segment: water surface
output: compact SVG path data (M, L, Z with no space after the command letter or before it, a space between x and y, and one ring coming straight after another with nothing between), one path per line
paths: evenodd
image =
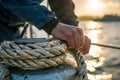
M90 50L89 55L86 56L87 67L88 71L89 71L88 76L90 80L120 80L120 49L114 49L105 47L101 47L92 45ZM84 26L85 34L87 34L92 41L92 43L98 43L107 45L116 46L120 47L120 22L99 22L88 21L84 22L80 22L80 25Z

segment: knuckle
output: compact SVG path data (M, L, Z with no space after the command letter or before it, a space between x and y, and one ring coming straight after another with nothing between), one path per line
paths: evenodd
M89 39L90 44L91 43L91 39Z
M76 34L77 30L76 32L76 28L73 28L72 31L73 34Z
M91 39L88 38L88 42L91 43Z
M70 32L66 32L66 37L71 38L72 37L72 33Z
M83 34L83 30L80 28L78 29L80 34Z

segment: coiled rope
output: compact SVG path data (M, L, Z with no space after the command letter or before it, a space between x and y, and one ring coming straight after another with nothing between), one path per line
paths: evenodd
M43 42L36 42L36 40L28 39L30 41L28 42L25 40L21 40L16 42L12 41L4 41L1 45L2 50L0 52L0 57L2 58L6 65L13 66L11 67L16 67L26 70L38 69L42 68L40 69L51 67L55 67L59 65L64 63L65 61L65 59L67 51L68 51L73 54L76 60L78 66L79 76L80 80L87 80L86 63L85 65L84 59L82 55L79 51L74 50L70 50L68 49L66 44L65 43L60 41L61 40L52 40L50 39ZM39 41L38 39L37 41Z
M6 66L0 63L0 80L9 80L9 71Z

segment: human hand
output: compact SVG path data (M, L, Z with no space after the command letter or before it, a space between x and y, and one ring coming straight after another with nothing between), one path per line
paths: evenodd
M66 41L69 47L72 48L79 50L84 54L87 54L89 51L91 43L91 40L86 36L84 34L81 28L79 28L69 25L62 23L58 23L57 25L53 30L51 34L56 38L58 38L58 39Z

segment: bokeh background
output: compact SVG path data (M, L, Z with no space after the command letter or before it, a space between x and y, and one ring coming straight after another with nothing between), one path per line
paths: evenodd
M83 15L88 15L97 16L112 15L116 15L120 16L120 0L74 0L76 7L75 13L80 16Z
M82 26L84 30L86 35L87 35L91 38L92 42L93 43L97 43L107 45L120 47L120 33L119 35L120 27L120 0L74 0L76 7L75 12L77 16L78 14L78 19L80 22L80 26ZM120 80L120 49L116 49L105 47L96 46L92 45L89 54L86 59L88 72L88 76L90 80Z

